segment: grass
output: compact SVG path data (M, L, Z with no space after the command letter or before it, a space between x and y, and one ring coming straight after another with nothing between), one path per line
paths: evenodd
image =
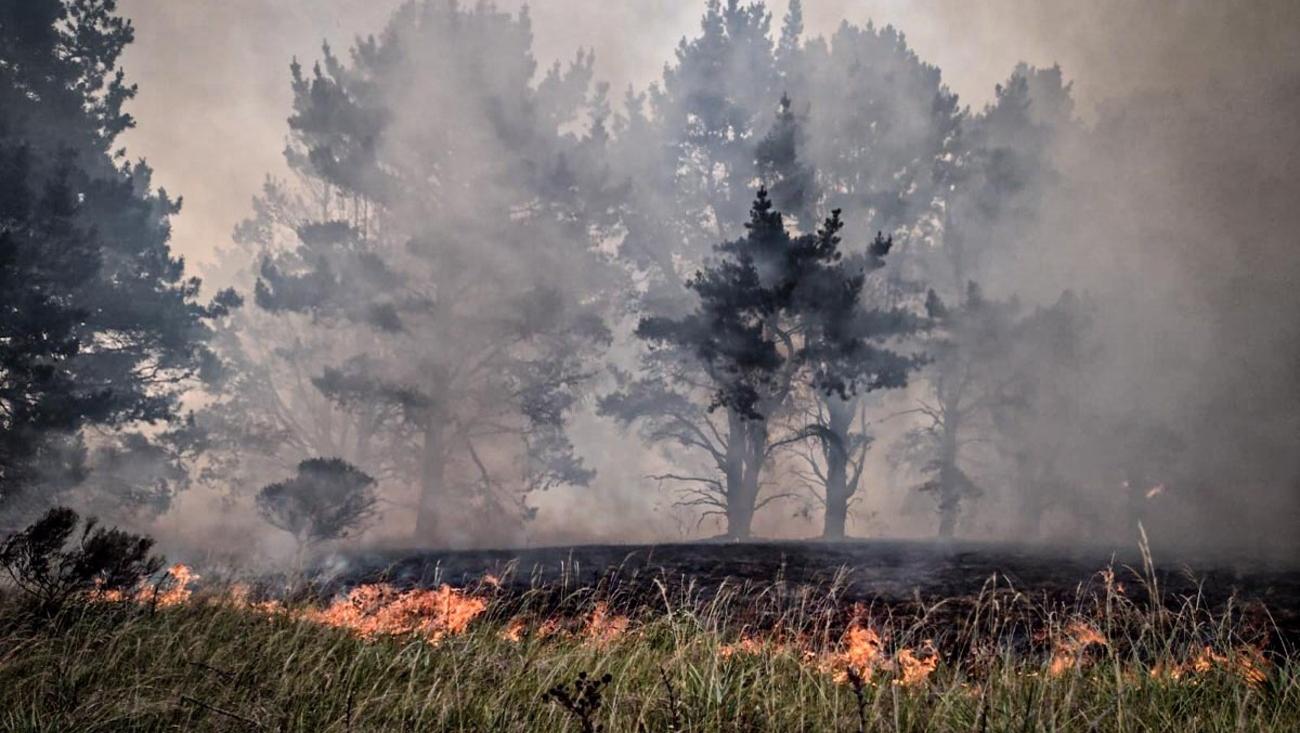
M837 588L731 588L709 595L692 586L657 584L650 593L615 587L542 589L516 594L486 584L465 593L486 605L461 632L363 634L322 623L318 604L259 609L212 589L175 605L77 602L52 619L32 616L12 594L0 602L0 729L15 731L805 731L1300 731L1300 679L1294 659L1268 626L1266 614L1246 608L1204 609L1198 597L1137 601L1107 577L1068 603L1051 603L993 584L977 597L917 606L909 611L846 607L836 602Z

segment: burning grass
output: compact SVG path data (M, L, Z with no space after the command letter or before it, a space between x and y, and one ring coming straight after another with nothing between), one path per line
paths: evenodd
M400 588L385 584L360 585L321 602L270 600L239 586L194 588L190 569L174 565L152 592L90 597L48 622L28 617L12 598L0 610L0 728L7 730L595 730L617 731L714 730L1167 730L1300 730L1300 682L1292 656L1259 611L1234 607L1207 609L1197 597L1136 602L1108 570L1068 604L1039 601L993 582L977 597L901 608L839 603L840 587L725 587L706 593L689 583L659 582L653 594L613 585L535 589L515 594L496 576L470 587Z

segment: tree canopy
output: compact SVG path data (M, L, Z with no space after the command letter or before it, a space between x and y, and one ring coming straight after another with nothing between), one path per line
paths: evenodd
M209 323L240 302L232 292L223 292L209 305L198 302L200 280L186 276L183 261L170 251L168 219L179 211L180 202L151 187L151 169L143 162L131 163L114 147L117 136L133 123L122 107L135 93L116 64L133 34L129 22L116 15L113 0L67 3L54 0L0 3L0 315L0 501L9 501L38 481L50 488L79 481L85 461L80 430L88 426L123 426L166 423L178 417L181 393L199 377L212 377L217 364L206 344L212 333ZM37 506L51 497L28 496Z

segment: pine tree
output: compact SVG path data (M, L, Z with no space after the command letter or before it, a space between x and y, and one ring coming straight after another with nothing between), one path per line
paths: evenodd
M861 390L815 389L796 392L792 418L795 437L780 440L797 452L807 468L801 472L824 507L823 537L836 540L845 537L849 507L859 490L867 451L873 439L867 431L866 392L904 386L908 369L917 365L904 363L895 352L879 349L860 355L861 361L838 363L836 372L861 376ZM798 222L811 222L824 196L818 185L818 172L803 160L809 146L804 121L794 114L789 96L783 95L774 125L755 151L760 178L771 187L774 204L785 211L794 211ZM838 302L843 311L834 314L840 330L852 330L856 339L878 345L907 336L917 329L921 322L902 309L870 304L861 295L842 302L828 294L825 307ZM894 240L880 232L865 250L849 258L865 275L882 270ZM822 336L824 343L843 342L842 335ZM787 35L793 32L787 17Z
M986 298L977 284L969 282L965 296L956 306L949 306L931 289L925 306L933 328L927 335L925 350L932 363L926 375L929 397L919 400L915 409L923 418L923 424L909 433L904 443L907 460L927 478L915 489L933 498L939 518L938 536L945 539L955 536L964 504L984 494L984 489L969 469L970 447L991 433L992 410L1008 376L1003 358L1013 344L1015 315L1019 308L1017 301L999 302Z
M714 259L689 282L700 302L694 312L681 318L647 317L640 324L636 334L652 346L644 378L625 391L604 399L602 410L626 424L642 419L653 439L674 440L709 453L718 472L711 476L670 476L666 478L706 488L692 491L692 500L725 517L728 538L749 538L755 512L781 495L760 496L760 477L777 443L772 440L773 419L783 412L797 389L848 397L860 390L899 385L912 361L877 344L884 331L863 314L860 298L868 263L842 256L839 212L833 212L816 234L791 236L764 188L755 197L745 237L717 245ZM670 369L681 365L702 377L700 394L665 391ZM882 240L872 252L878 260L889 250ZM721 410L726 418L717 425L708 415Z
M10 501L23 489L58 476L75 483L84 468L79 431L88 425L116 428L176 419L182 388L217 366L205 344L212 333L208 323L239 303L234 293L224 292L208 306L198 304L199 280L185 277L184 263L170 252L168 219L179 210L179 202L151 188L151 171L145 163L129 164L114 147L118 135L133 123L122 107L135 93L116 64L133 35L130 23L117 15L114 1L26 0L0 3L0 314L0 502Z
M321 62L310 71L295 63L291 70L295 96L288 159L304 189L326 191L320 211L296 223L297 243L265 258L255 290L257 304L268 316L304 320L331 360L303 379L346 415L381 452L358 457L358 465L393 487L414 487L416 541L452 544L510 541L533 512L528 495L561 484L585 485L593 478L564 432L597 357L610 339L601 310L615 281L596 248L613 225L620 195L601 165L607 104L591 87L593 58L582 52L569 65L556 65L534 80L530 19L482 5L469 9L432 1L403 5L380 37L360 40L347 61L325 48ZM585 135L566 132L590 111L596 117Z
M612 170L629 182L633 190L620 253L648 279L649 293L640 301L656 313L678 315L689 298L684 284L718 241L741 234L756 172L754 150L770 125L770 110L780 97L770 14L762 3L709 0L700 21L700 30L694 37L682 39L659 84L650 86L643 109L638 96L630 94L627 131L611 152Z
M803 126L792 108L793 104L788 94L782 94L774 124L767 134L758 144L755 153L758 175L770 191L773 202L782 211L792 215L797 223L807 226L815 220L815 209L819 200L815 170L800 157L801 152L806 151L807 142Z

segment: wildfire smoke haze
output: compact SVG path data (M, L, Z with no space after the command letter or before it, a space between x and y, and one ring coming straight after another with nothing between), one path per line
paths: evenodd
M355 0L0 0L0 590L0 730L855 730L1164 730L1191 718L1206 729L1300 730L1300 449L1300 5L1287 2L996 0L638 0L634 2Z
M574 9L550 2L521 16L505 4L491 16L521 31L520 82L542 90L552 58L575 104L547 123L575 141L511 149L487 138L437 153L431 135L483 127L473 115L454 121L429 105L438 94L473 100L497 83L468 76L475 52L444 50L444 76L393 89L384 100L353 100L386 118L376 156L444 155L442 166L562 158L586 198L586 247L619 256L612 271L570 255L523 256L533 271L521 279L484 260L474 276L520 294L541 287L597 299L623 289L600 314L615 341L576 360L566 380L565 436L584 471L504 479L527 468L516 448L479 438L480 471L454 427L423 438L379 415L358 417L337 379L368 379L418 397L441 352L422 355L388 331L365 337L366 321L387 312L411 334L472 355L465 333L510 339L473 324L496 308L541 306L483 302L460 321L416 323L397 293L415 281L366 284L358 262L330 261L334 272L366 289L347 295L369 313L342 318L354 335L333 342L316 334L325 303L269 311L250 302L228 330L238 349L266 378L241 385L280 406L257 421L287 447L244 456L247 468L208 485L246 497L301 458L338 455L378 478L383 505L413 508L440 474L442 495L488 493L444 502L446 514L474 514L471 532L410 525L420 512L384 510L361 538L390 544L447 546L685 539L728 531L679 490L703 486L646 476L714 480L705 456L644 440L643 422L616 432L596 404L616 389L614 373L637 376L637 319L690 306L693 294L681 288L718 242L743 233L744 207L757 185L788 178L777 208L788 208L793 184L807 185L805 215L786 210L790 225L809 232L832 205L846 210L846 252L861 250L876 229L896 236L890 264L868 282L863 305L919 308L926 287L959 305L965 281L976 281L989 301L1020 301L1004 330L1051 305L1037 329L1058 331L1055 341L999 345L1022 353L987 370L1017 370L1015 390L998 410L975 410L956 431L961 456L942 459L970 480L970 490L926 494L927 440L942 433L917 407L959 408L935 400L936 365L910 375L907 387L877 391L847 432L871 442L855 460L850 533L922 537L934 531L936 506L955 506L953 525L962 537L1136 541L1139 520L1158 545L1283 558L1294 555L1298 468L1294 458L1297 335L1278 314L1293 312L1298 262L1288 234L1291 185L1283 171L1297 148L1286 124L1297 72L1293 11L1275 3L1229 10L1212 3L1174 3L1164 11L1109 2L1098 5L924 3L902 7L821 2L804 6L796 54L768 69L753 59L711 77L691 77L711 31L691 4ZM308 85L323 37L340 63L364 74L343 49L371 32L382 47L400 6L262 9L255 3L160 10L127 4L139 37L124 62L143 85L129 144L160 166L159 177L193 194L176 222L176 242L214 283L254 291L265 254L315 258L298 242L302 226L341 220L376 232L372 263L415 273L381 248L403 245L432 214L303 167L299 158L319 146L298 121L283 125L295 95L282 69L294 55ZM754 533L781 538L820 531L817 446L794 443L765 459L761 472L781 497L753 516ZM240 498L218 528L192 526L216 498L188 489L154 529L165 536L239 532L267 552L286 552ZM712 112L681 105L674 96L711 91L745 119L729 133L750 141L727 153L674 136L672 125ZM722 200L689 214L716 221L697 235L678 214L694 175L678 167L675 192L650 181L674 167L664 148L678 156L715 156ZM163 165L175 155L209 161L211 148L160 134L175 123L248 138L250 158L211 159L238 186L211 193L204 166ZM791 97L809 179L747 161L773 126L782 91ZM509 187L483 181L467 195L439 187L424 193L462 211L514 210L542 193L515 173ZM180 87L163 82L200 63L209 83L256 113L194 119ZM777 1L747 30L719 31L717 51L738 65L749 33L765 33L776 57L790 6ZM935 195L926 157L962 156L969 172L985 154L1001 169L960 174L971 198ZM230 76L214 63L229 47L186 42L198 24L231 27L257 16ZM854 103L888 136L844 146ZM372 444L391 444L412 455L429 439L446 454L403 465ZM337 209L317 216L299 186L334 186ZM484 232L491 257L517 258L511 231ZM835 77L841 63L882 70L871 82ZM262 355L266 338L281 342L293 332L294 354ZM936 98L953 105L951 122L927 118ZM385 349L400 361L365 366L356 359ZM282 181L247 208L267 172ZM501 419L501 407L478 400L462 406ZM407 47L447 43L431 27ZM796 429L801 405L791 404L781 430ZM672 221L673 231L651 232L640 219ZM1067 290L1080 298L1073 314L1056 304ZM311 411L317 435L293 436ZM333 385L293 387L294 374ZM241 219L239 243L218 245ZM287 165L279 154L287 131L293 140ZM631 44L617 28L641 28ZM596 53L571 64L579 47Z

